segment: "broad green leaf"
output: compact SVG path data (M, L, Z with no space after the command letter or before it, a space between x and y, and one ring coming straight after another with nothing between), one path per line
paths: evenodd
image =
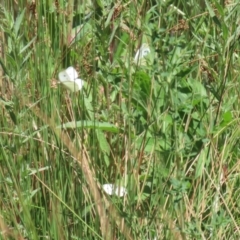
M207 149L203 149L200 153L198 158L197 161L195 173L195 179L199 178L200 177L204 174L204 167L207 161Z
M230 123L228 122L232 121L232 115L230 111L229 111L225 113L224 112L223 119L225 124Z
M101 151L103 151L103 152L108 154L109 156L110 152L110 148L108 143L104 134L101 130L96 130L96 133L98 140Z

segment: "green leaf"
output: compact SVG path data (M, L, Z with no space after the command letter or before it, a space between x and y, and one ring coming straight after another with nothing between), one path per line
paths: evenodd
M103 9L103 5L101 1L102 0L96 0L97 5L102 9Z
M114 13L115 9L116 8L112 8L109 13L106 21L104 25L105 27L105 28L110 25L111 20L112 22L112 17Z
M20 50L20 55L22 53L31 46L31 45L36 39L36 37L34 37L29 43Z
M62 128L60 127L73 129L78 128L82 128L97 129L101 130L115 133L119 132L119 129L114 125L110 123L106 122L100 122L94 121L82 120L84 121L80 121L74 122L76 121L66 123L62 125L56 127L58 128Z
M98 140L101 151L102 151L107 154L109 155L110 153L110 147L103 132L100 130L96 130L96 133Z
M196 179L202 176L204 172L204 168L206 164L207 160L207 148L201 151L197 160L196 168L195 173L195 179Z
M224 112L223 119L224 123L227 124L232 121L232 115L230 111L229 111L225 113Z
M8 71L7 68L1 58L0 59L0 66L1 66L3 70L5 75L8 75Z
M18 14L18 18L17 16L15 23L14 24L14 32L17 37L18 32L20 28L20 26L22 22L23 18L25 14L26 9L25 8L19 16Z
M180 70L176 75L178 77L182 77L182 78L189 74L193 69L194 68L185 67L187 68L182 67L184 68Z
M205 0L206 6L208 10L211 17L216 24L217 25L221 27L221 23L217 17L213 9L207 0Z

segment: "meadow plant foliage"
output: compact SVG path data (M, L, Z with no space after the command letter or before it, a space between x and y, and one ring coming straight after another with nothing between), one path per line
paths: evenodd
M215 0L135 1L90 0L82 1L65 0L47 1L6 1L0 0L0 105L1 109L0 120L0 207L0 239L128 239L240 239L239 173L240 169L239 132L239 69L240 5L238 1L219 1Z

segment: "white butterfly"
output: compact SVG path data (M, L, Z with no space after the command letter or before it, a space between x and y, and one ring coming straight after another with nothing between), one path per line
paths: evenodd
M115 195L121 197L122 197L127 194L127 192L126 188L122 187L119 187L113 184L103 184L102 186L104 191L109 195Z
M58 76L59 77L59 81L72 92L76 92L82 89L83 85L84 85L84 81L80 79L78 79L78 74L74 67L70 66L65 70L61 71Z
M134 61L137 65L138 62L142 62L140 61L147 56L151 52L149 47L148 44L144 43L138 50L135 55L134 60Z

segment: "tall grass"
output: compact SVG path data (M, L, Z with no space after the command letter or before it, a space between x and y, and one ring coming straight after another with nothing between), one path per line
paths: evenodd
M239 73L239 1L145 1L59 1L1 1L0 8L1 45L0 68L1 107L0 124L0 182L0 231L1 239L240 239L239 187ZM71 92L58 82L58 73L70 66L74 66L85 83L81 92ZM107 183L127 188L127 194L122 197L107 194L102 186ZM135 53L143 46L149 46L150 52L146 58L134 60Z

